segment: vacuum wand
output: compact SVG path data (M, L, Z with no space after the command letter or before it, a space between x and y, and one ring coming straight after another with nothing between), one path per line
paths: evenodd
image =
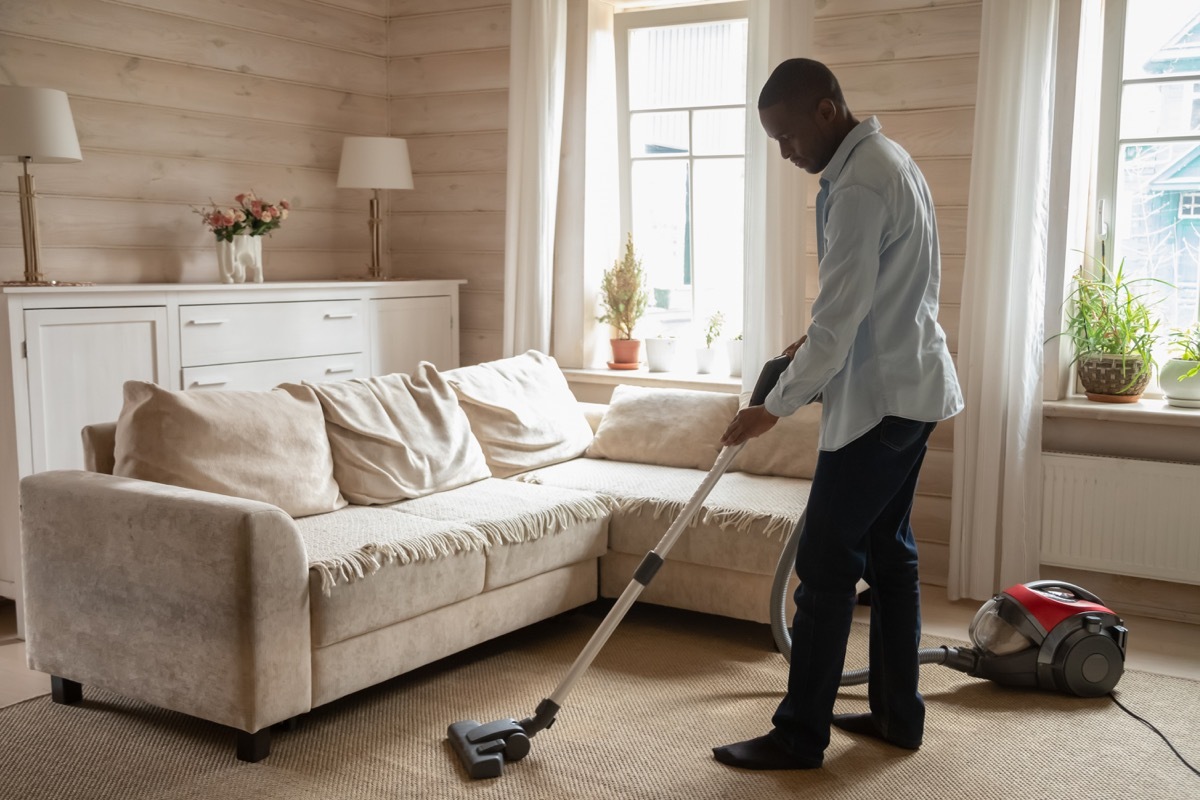
M552 694L541 701L532 717L519 720L509 718L483 724L473 720L464 720L451 724L448 729L448 738L471 778L499 777L502 773L504 761L519 761L529 753L531 737L554 724L558 712L577 681L588 668L639 596L661 568L667 554L693 520L715 485L744 446L743 443L722 448L712 468L656 546L646 554L629 583ZM759 375L749 404L761 406L792 359L783 354L768 361Z

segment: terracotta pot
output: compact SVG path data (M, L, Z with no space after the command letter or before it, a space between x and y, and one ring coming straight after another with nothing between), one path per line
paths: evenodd
M637 369L640 361L640 349L641 341L636 339L610 339L614 360L608 363L609 369Z
M1143 361L1138 356L1128 356L1089 354L1081 356L1078 361L1078 374L1088 399L1096 402L1119 403L1133 403L1138 401L1149 382L1150 370L1148 369L1135 380L1134 376L1142 370Z

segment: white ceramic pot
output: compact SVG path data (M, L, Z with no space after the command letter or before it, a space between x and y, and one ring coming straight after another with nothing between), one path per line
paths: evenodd
M1177 359L1169 359L1159 370L1160 386L1164 393L1168 405L1179 407L1200 408L1200 373L1190 377L1180 378L1200 364L1200 362Z
M729 369L729 373L731 377L741 377L742 373L742 365L743 343L742 339L735 339L727 342Z
M696 348L697 369L697 373L702 374L707 374L711 372L715 355L715 350L705 347Z
M678 351L678 340L672 338L657 337L645 339L647 351L647 364L649 372L669 372L675 370Z
M218 265L221 282L225 283L262 282L263 278L262 259L262 237L243 234L232 236L232 241L217 240Z

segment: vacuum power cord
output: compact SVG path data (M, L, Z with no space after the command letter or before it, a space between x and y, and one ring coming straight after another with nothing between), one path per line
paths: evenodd
M1150 722L1133 712L1127 707L1119 701L1114 693L1110 692L1108 695L1120 709L1133 718L1146 726L1163 740L1179 760L1193 773L1200 776L1200 771L1186 760L1164 734Z

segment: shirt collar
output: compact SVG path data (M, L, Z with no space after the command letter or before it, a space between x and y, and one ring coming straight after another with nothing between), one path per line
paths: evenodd
M876 117L872 116L861 122L846 135L828 164L822 172L821 181L825 183L832 183L836 180L854 148L867 137L881 131L881 126Z

